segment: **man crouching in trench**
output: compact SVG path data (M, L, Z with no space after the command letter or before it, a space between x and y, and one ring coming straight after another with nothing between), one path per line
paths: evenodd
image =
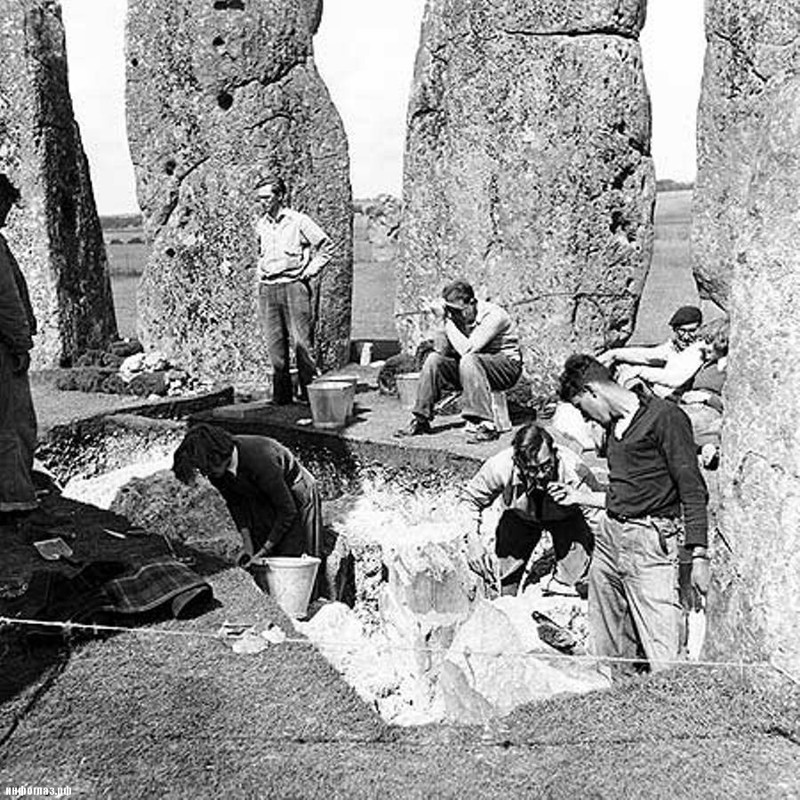
M232 435L220 427L202 423L190 428L174 455L173 472L182 483L191 484L199 470L223 496L243 540L243 550L238 563L245 568L252 559L270 556L298 556L304 553L321 557L321 502L316 480L300 463L290 450L270 437L251 435Z
M520 582L527 561L545 529L551 534L556 558L555 568L544 589L545 593L577 596L575 584L585 577L593 545L595 522L605 501L605 494L592 472L575 453L556 444L548 432L536 423L523 426L517 431L510 447L489 458L462 491L462 500L475 522L467 538L469 566L493 587L501 580L506 592ZM503 511L493 536L481 531L482 513L500 497Z

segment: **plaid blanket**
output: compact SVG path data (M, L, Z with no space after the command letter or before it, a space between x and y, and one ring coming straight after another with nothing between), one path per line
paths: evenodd
M173 616L179 619L191 613L191 608L211 598L212 590L209 584L185 565L172 559L146 564L132 573L113 579L105 584L104 589L110 600L107 610L117 614L132 615L147 613L169 602Z
M146 614L169 604L169 610L175 618L184 618L190 616L212 597L212 588L206 581L182 563L168 559L139 566L118 562L95 562L87 564L76 575L68 576L60 572L39 570L33 573L27 591L20 597L5 606L9 616L30 619L82 623L108 623L120 616L129 618Z

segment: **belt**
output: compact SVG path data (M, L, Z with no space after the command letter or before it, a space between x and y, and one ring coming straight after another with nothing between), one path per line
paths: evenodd
M657 514L653 513L644 515L634 516L619 514L610 510L606 510L606 514L608 518L614 521L625 523L628 522L641 522L652 518L674 520L679 518L675 515Z

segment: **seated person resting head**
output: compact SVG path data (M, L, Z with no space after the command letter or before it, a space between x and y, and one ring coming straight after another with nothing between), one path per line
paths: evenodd
M468 443L496 440L499 435L494 423L491 399L491 392L508 390L516 384L522 374L522 359L516 327L508 313L496 303L477 299L471 285L463 280L455 280L443 289L441 298L430 306L438 325L433 337L435 351L426 358L422 367L412 419L406 428L397 431L397 436L414 436L430 433L436 405L446 392L453 389L462 390L462 416L467 423Z

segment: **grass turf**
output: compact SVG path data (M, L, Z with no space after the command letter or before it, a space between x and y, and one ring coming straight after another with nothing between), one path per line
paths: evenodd
M767 672L691 668L630 680L609 692L559 698L522 708L489 727L428 726L414 730L387 727L310 646L286 643L256 655L235 655L223 642L199 636L149 636L132 632L77 647L52 685L23 718L1 752L0 784L67 785L92 797L491 797L511 796L568 797L794 797L800 790L800 691ZM291 629L279 610L240 572L232 569L210 577L220 606L194 621L162 623L151 630L208 633L225 620L262 624L270 620Z

